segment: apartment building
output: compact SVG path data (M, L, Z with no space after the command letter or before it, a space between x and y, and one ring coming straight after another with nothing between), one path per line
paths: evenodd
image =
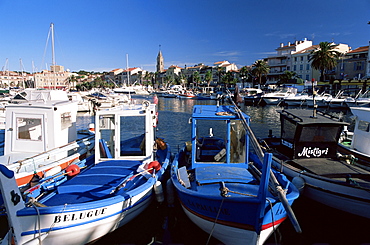
M367 73L369 69L369 46L362 46L348 52L343 56L341 58L338 63L336 71L336 78L344 80L359 80L367 78L370 78Z
M68 88L70 84L69 85L70 80L69 77L73 74L67 70L68 71L65 71L63 66L57 65L59 66L52 66L50 67L50 71L46 70L36 73L33 74L34 78L35 85L33 85L37 88L54 89L64 89Z
M292 65L291 70L295 72L299 78L303 80L304 81L310 81L313 79L317 81L319 81L320 77L320 71L315 69L312 69L311 64L310 60L309 62L311 52L316 50L319 49L319 45L313 45L309 47L297 52L293 53L291 56ZM349 52L350 48L347 44L338 44L334 50L335 50L344 55L348 52ZM335 70L331 71L328 71L326 75L326 79L335 79Z
M288 42L285 46L282 42L276 50L276 55L268 57L265 59L270 68L270 72L267 76L267 82L275 82L279 81L279 77L286 71L292 71L292 55L305 49L312 46L312 41L308 40L306 38L300 41L296 41L293 43Z

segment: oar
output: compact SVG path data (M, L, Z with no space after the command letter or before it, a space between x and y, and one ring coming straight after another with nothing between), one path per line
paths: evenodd
M300 226L290 205L289 204L288 200L287 200L283 189L277 180L275 176L272 171L271 169L270 171L270 181L272 181L272 185L273 185L278 195L279 199L283 205L286 211L288 216L292 223L297 233L302 233L301 227ZM242 121L243 125L251 139L251 142L255 150L260 161L263 163L264 153L259 144L253 132L249 126L246 120L238 106L235 103L232 99L231 100L231 101L234 106L237 113L239 117ZM228 93L230 97L231 97L231 93L228 89Z
M143 171L131 176L131 177L125 179L117 186L112 190L110 194L117 192L119 190L124 187L127 183L128 182L132 180L136 177L140 175L151 171L152 170L154 170L154 167L147 169Z

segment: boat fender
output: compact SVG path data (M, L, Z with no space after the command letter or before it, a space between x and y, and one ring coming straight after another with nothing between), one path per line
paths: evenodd
M154 188L156 199L159 203L163 203L164 201L164 195L162 185L160 181L158 180L157 180L154 186Z
M155 141L158 149L159 148L160 150L164 150L168 147L167 146L163 139L162 138L157 138Z
M56 166L54 167L49 170L45 172L44 177L49 177L54 175L60 172L62 171L60 170L62 170L60 166Z
M89 126L89 131L91 132L95 132L95 124L94 123L90 123Z
M302 193L304 189L305 184L305 180L301 177L297 176L293 178L292 181L293 185L298 189L300 193Z
M79 166L76 165L76 164L72 164L68 166L65 171L66 171L67 175L70 177L77 175L79 172L80 174L80 170Z
M157 161L153 161L149 163L147 169L151 169L152 167L157 173L161 168L161 166L159 162ZM153 170L148 171L151 173L153 173Z

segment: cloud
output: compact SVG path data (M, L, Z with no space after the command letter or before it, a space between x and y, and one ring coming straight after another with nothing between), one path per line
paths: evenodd
M236 51L222 51L214 53L211 55L216 56L227 57L231 57L240 56L241 54L240 52Z
M263 55L276 55L277 54L276 50L275 52L273 51L270 51L266 52L259 52L254 54Z
M266 33L265 36L270 37L278 37L280 39L285 39L289 38L296 37L296 34L290 33L285 33L274 32L270 33Z

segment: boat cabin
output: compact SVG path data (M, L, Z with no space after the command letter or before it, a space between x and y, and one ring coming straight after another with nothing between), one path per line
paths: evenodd
M95 121L96 123L96 130L95 149L100 149L99 151L95 151L95 161L97 162L115 159L125 159L142 161L147 160L154 160L153 157L155 134L156 120L156 108L155 104L151 104L147 101L144 101L142 105L132 105L134 104L125 105L103 110L97 112Z
M290 110L284 110L280 111L281 131L281 136L279 148L279 151L291 159L306 158L329 158L336 157L337 149L337 145L339 138L344 126L349 124L335 119L318 111L314 114L313 110L292 109Z
M354 116L356 117L355 120L355 124L353 136L351 143L351 148L363 153L368 154L370 155L370 108L368 107L351 107L351 111Z
M191 153L193 168L198 166L228 164L246 164L248 157L248 136L241 120L237 115L231 106L222 106L194 105L191 122L192 126L192 143L191 141L192 155ZM249 122L249 117L245 115L247 122Z
M77 111L77 103L69 100L64 100L31 101L21 104L9 104L6 106L5 137L5 144L4 155L13 154L27 154L31 153L33 155L53 149L67 144L77 139L76 121ZM63 153L67 155L67 151Z

